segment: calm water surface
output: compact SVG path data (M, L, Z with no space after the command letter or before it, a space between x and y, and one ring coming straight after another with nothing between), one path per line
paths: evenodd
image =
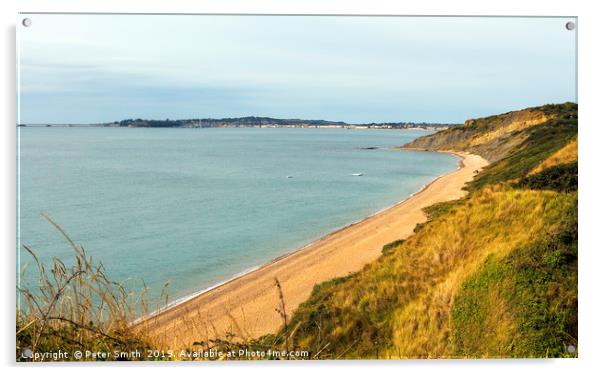
M67 259L73 255L64 239L40 214L45 213L62 226L75 241L84 245L88 253L103 263L114 281L142 278L149 287L151 300L156 303L162 286L169 281L170 299L179 298L208 287L290 251L334 230L393 204L415 192L431 180L456 168L458 159L450 155L381 149L367 150L361 148L396 146L428 133L421 131L318 129L221 129L19 128L20 151L19 242L30 246L47 262L54 256ZM21 266L32 260L21 250ZM31 272L20 281L26 284L35 280ZM364 173L361 177L351 176L355 173Z

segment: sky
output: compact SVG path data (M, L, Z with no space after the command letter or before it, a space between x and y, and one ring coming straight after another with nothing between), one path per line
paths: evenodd
M576 101L576 32L565 29L567 18L367 17L152 15L74 15L30 14L30 27L17 24L19 123L94 123L116 121L128 118L162 119L215 118L249 116L334 120L352 123L387 122L431 122L458 123L468 119L549 103Z

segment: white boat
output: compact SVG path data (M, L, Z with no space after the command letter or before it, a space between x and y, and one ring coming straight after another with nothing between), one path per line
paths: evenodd
M353 176L363 176L363 173L352 173L354 174L350 174Z

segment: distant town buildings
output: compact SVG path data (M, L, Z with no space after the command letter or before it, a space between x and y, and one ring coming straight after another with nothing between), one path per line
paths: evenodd
M342 122L337 122L321 120L279 119L264 117L242 117L240 118L208 119L164 120L155 120L133 119L124 120L117 122L103 124L103 126L138 127L166 127L189 128L245 128L249 127L266 128L324 128L363 129L406 129L429 130L442 130L459 124L427 123L414 123L410 122L388 123L350 124Z

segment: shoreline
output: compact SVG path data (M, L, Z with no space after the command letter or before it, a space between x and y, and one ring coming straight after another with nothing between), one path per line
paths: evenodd
M464 157L453 151L438 151L438 152L451 154L459 158L457 169L438 176L424 185L417 191L411 194L402 200L394 203L359 219L334 229L326 234L320 236L299 247L297 247L262 264L250 267L224 280L210 286L177 299L164 306L134 320L131 324L136 325L159 314L163 313L203 294L236 280L295 254L329 237L382 213L399 205L411 199L425 190L439 179L457 171L464 167L463 163ZM405 148L393 148L391 149L421 152L430 152L432 151L424 150Z
M307 299L316 284L357 271L380 256L383 245L397 239L407 238L412 234L415 225L427 219L421 208L443 201L457 199L466 193L461 189L473 176L475 171L487 165L487 161L478 156L462 152L448 151L435 151L451 154L460 158L457 168L430 181L420 189L402 200L351 223L336 229L266 263L245 270L224 281L176 300L163 307L136 319L130 324L137 329L141 329L171 346L181 347L188 346L193 342L220 336L228 332L238 331L238 335L246 337L257 337L263 334L270 333L281 325L278 319L266 320L264 315L272 315L276 303L267 305L272 309L257 308L263 301L256 301L254 297L271 300L276 296L273 286L273 278L270 288L265 283L271 279L266 274L283 274L277 276L285 291L288 315L302 302ZM411 220L401 220L404 227L395 237L387 236L370 236L371 242L378 242L378 246L371 246L370 256L362 256L360 261L350 261L354 265L343 266L324 258L302 259L317 251L322 256L335 252L341 246L329 246L329 242L341 242L338 237L346 237L366 229L362 227L387 218L406 206L411 205L418 197L426 201L416 207L408 207L408 212L401 212L402 217L413 213ZM303 273L312 267L319 269L321 265L332 270L326 275L315 275L309 278ZM469 166L473 168L455 183L450 192L444 180L457 176ZM300 266L297 275L285 273L288 263L310 263ZM256 319L252 327L248 326L249 311L245 314L244 306L254 307L252 314ZM302 298L297 293L291 297L290 293L286 293L286 289L305 289ZM288 285L291 279L305 282L303 288ZM429 190L444 190L446 197L441 200L436 191L429 194ZM434 152L427 150L403 148L393 149L420 152ZM249 295L244 292L257 286L260 291L253 290ZM241 327L238 321L241 317L246 327ZM370 230L379 229L378 225L371 225ZM273 291L272 299L267 291ZM323 265L318 263L335 263ZM465 163L469 157L471 162ZM348 259L342 256L343 261Z

